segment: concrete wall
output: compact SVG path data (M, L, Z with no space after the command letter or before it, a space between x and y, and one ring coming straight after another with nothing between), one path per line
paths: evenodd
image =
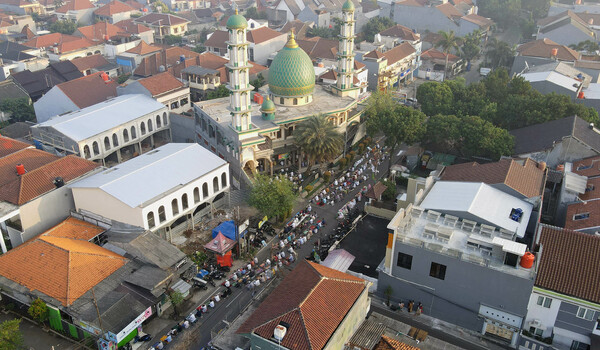
M37 123L42 123L48 120L52 117L68 112L80 110L80 108L74 103L63 93L61 89L55 86L49 90L49 91L33 104L36 116Z
M257 45L250 44L253 48L253 61L261 65L266 66L269 57L271 53L276 52L283 48L287 41L287 35L284 34L277 37Z
M382 294L389 284L393 289L393 300L412 300L423 303L424 313L475 331L481 331L484 323L483 319L478 315L481 304L519 316L524 316L527 311L527 307L533 287L533 280L523 278L440 254L396 241L394 251L391 258L392 276L383 272L379 273L378 291ZM447 266L444 280L429 276L432 261ZM399 252L412 255L412 266L410 270L397 266L397 258Z
M193 117L186 116L177 114L171 114L171 130L172 134L173 142L182 143L186 143L195 142L195 122Z
M549 337L552 333L552 329L557 317L562 300L550 297L552 300L549 308L537 304L538 299L540 296L545 297L545 295L533 292L531 295L528 305L528 312L523 327L524 330L529 330L530 326L529 324L535 320L539 320L542 326L548 328L542 332L542 337Z
M549 167L553 168L557 165L576 160L598 155L598 153L587 146L570 137L562 140L562 142L556 144L552 150L536 152L525 153L518 156L522 156L529 157L536 161L545 161Z
M564 301L560 303L560 305L554 326L580 335L581 337L574 336L570 338L563 336L561 340L559 336L555 341L561 343L567 345L571 345L573 339L581 341L585 337L588 341L596 325L597 321L600 316L600 311L595 311L592 321L577 317L579 306L573 303ZM585 307L588 309L593 309L590 307ZM591 343L587 341L583 341L589 344Z
M140 207L131 208L114 197L99 189L93 188L73 188L73 197L76 210L83 209L110 219L137 226L144 227L143 217L141 216L142 211Z

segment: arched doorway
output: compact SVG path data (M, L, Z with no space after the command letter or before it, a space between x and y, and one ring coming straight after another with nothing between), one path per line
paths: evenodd
M244 165L243 170L244 168L244 170L248 176L252 177L256 171L256 165L254 160L248 160Z

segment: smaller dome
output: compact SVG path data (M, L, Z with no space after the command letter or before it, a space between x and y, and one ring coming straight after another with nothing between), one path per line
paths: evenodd
M247 20L243 16L238 14L238 10L236 9L234 15L230 16L226 24L227 29L244 29L248 27L248 25Z
M261 109L261 111L267 113L271 113L275 112L275 104L267 97L262 104Z
M352 1L350 0L345 0L347 1L343 4L342 11L348 11L346 12L354 11L355 9L355 7Z

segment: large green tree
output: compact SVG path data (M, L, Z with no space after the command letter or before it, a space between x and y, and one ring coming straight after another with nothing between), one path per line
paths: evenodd
M32 303L28 309L28 313L31 317L39 322L43 323L44 322L48 319L48 308L45 302L39 298L36 298Z
M71 34L73 34L78 27L78 23L74 21L68 20L59 20L50 25L49 30L54 33Z
M295 139L295 143L308 158L308 167L306 171L308 173L313 165L317 162L321 164L331 161L338 157L342 151L344 144L343 135L338 132L327 116L323 115L316 115L299 122L294 132Z
M394 21L387 17L372 17L362 28L362 34L364 37L364 39L370 42L374 42L374 35L382 31L395 25Z
M421 110L428 116L438 114L451 114L453 99L453 94L448 84L433 82L425 82L418 87L416 96L421 106Z
M516 48L505 42L494 37L489 40L487 47L486 60L491 67L491 68L506 67L510 67L513 61L516 54Z
M0 323L0 350L19 350L23 348L23 336L19 328L21 319L14 319L12 320L8 320Z
M481 38L480 40L481 32L476 30L463 38L462 44L460 47L460 56L464 59L469 62L473 59L477 58L481 52Z
M448 70L448 63L449 59L448 55L454 50L458 50L459 46L459 38L455 35L454 31L444 32L446 31L439 31L438 33L440 37L435 44L435 47L440 47L446 56L445 61L445 70L446 74Z
M27 98L8 98L0 102L0 111L2 111L10 114L13 121L18 122L31 121L35 121L35 112L33 106Z
M400 104L394 100L389 93L379 92L372 96L365 111L367 131L370 135L381 134L385 136L385 145L390 147L390 159L388 171L392 164L392 159L398 147L403 143L412 144L420 140L425 129L424 123L426 118L425 114L415 109Z
M285 177L271 177L259 174L255 176L249 199L249 204L256 208L262 214L272 217L276 217L280 222L284 219L291 213L296 197L293 191L293 184Z
M229 96L229 91L226 86L227 85L221 84L213 91L208 92L207 95L206 99L209 100Z

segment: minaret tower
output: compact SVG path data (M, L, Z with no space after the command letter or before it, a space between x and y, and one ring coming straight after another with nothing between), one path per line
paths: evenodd
M353 2L350 0L346 0L342 8L342 20L339 38L339 49L337 55L338 64L337 71L337 81L336 86L334 89L339 96L350 96L356 98L358 97L359 89L358 87L354 87L353 81L354 77L354 53L353 53L355 33L355 25L354 14L355 8Z
M251 129L251 91L254 89L249 80L249 70L251 66L248 63L248 42L246 39L246 33L248 26L246 19L241 15L239 15L236 7L235 14L229 17L226 26L228 30L229 38L227 43L228 47L229 61L226 66L229 72L229 81L227 87L230 91L230 105L228 108L232 117L232 127L238 131L245 131Z

